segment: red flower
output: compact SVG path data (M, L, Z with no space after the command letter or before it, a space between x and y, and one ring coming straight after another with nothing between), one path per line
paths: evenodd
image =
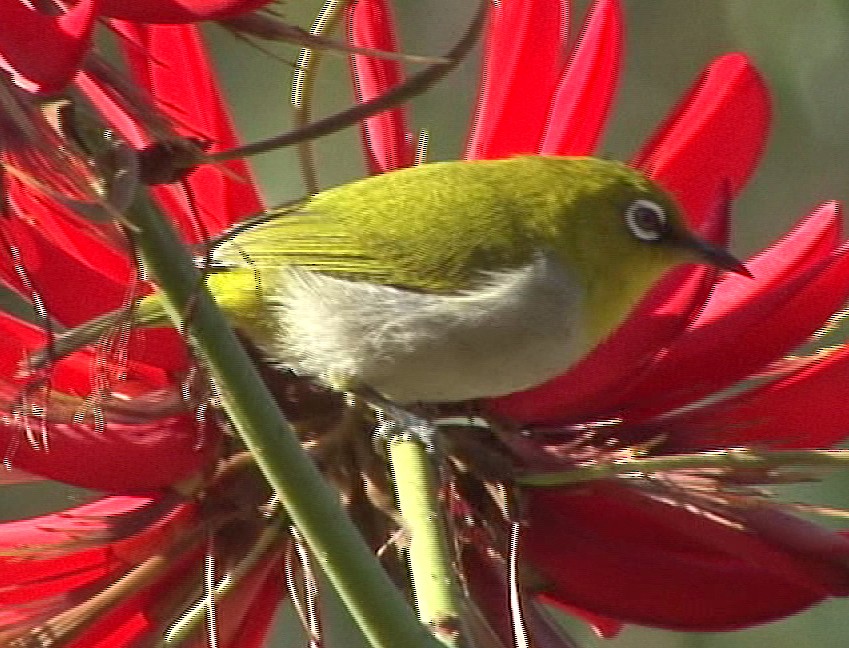
M97 314L117 308L148 289L113 227L79 217L59 194L38 192L26 179L6 176L0 278L5 286L37 306L29 321L0 312L4 343L0 349L0 406L5 413L0 428L6 465L20 471L83 487L120 494L56 514L0 525L0 636L3 644L48 635L70 646L121 646L163 635L180 611L190 609L200 595L205 556L216 556L215 580L235 572L240 575L217 601L219 646L260 646L282 595L282 538L257 508L271 496L264 482L240 455L227 458L215 412L206 413L206 380L197 381L182 338L169 328L118 334L96 350L76 353L52 365L41 381L20 372L27 355L48 343L51 327L79 325ZM85 74L78 76L80 87L141 156L155 149L163 132L176 140L176 133L205 142L212 152L237 145L195 27L117 23L137 82L155 98L160 117L127 111L108 86ZM176 184L154 187L153 195L191 241L203 240L262 208L247 166L239 161L192 171ZM193 635L206 635L203 609ZM298 385L287 385L290 402L298 401ZM80 297L83 287L98 287ZM163 131L164 117L174 124Z
M0 66L10 73L16 84L28 92L49 93L60 91L73 80L91 46L91 33L99 17L109 17L146 23L188 23L227 18L258 9L271 0L135 0L131 3L120 0L80 0L65 13L57 16L48 14L30 6L22 0L0 0L0 24L15 26L0 31Z
M645 298L621 328L570 372L534 389L490 401L490 413L524 424L557 426L558 433L530 433L538 443L514 442L527 459L568 466L570 449L579 461L589 459L587 445L605 442L610 450L648 442L656 454L747 445L775 448L826 447L846 437L849 408L840 394L849 382L849 349L844 348L819 361L808 362L756 389L694 408L700 400L769 367L821 327L849 296L849 247L840 244L839 205L829 202L814 211L780 241L747 263L757 280L730 275L717 279L709 269L691 267L674 270ZM718 630L737 628L787 615L829 596L849 594L848 541L764 504L731 506L725 497L683 498L632 479L577 487L529 491L521 556L540 578L536 588L544 600L579 613L677 629ZM622 14L616 0L597 0L568 61L560 58L566 44L563 21L569 2L518 0L493 7L488 28L482 88L465 157L472 159L503 157L520 153L587 155L594 151L612 102L622 54ZM720 242L728 229L720 206L725 194L739 193L752 172L763 147L770 114L768 94L756 70L743 54L729 54L714 61L632 162L676 196L693 226ZM383 172L398 167L398 157L385 152L403 147L407 138L402 114L395 111L365 125L371 157ZM351 10L355 46L394 43L384 0L360 0ZM379 94L400 77L392 62L356 58L359 97ZM593 619L602 630L610 633L616 622ZM484 556L471 561L480 580Z

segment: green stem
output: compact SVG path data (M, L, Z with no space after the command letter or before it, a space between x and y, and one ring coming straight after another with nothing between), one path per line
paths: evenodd
M560 486L613 477L625 474L645 474L678 470L713 469L729 471L741 470L762 471L794 466L819 467L849 467L849 450L758 451L746 449L727 449L702 453L634 458L608 463L577 466L567 471L524 475L517 478L516 482L524 486L541 487Z
M218 387L224 408L288 513L372 646L376 648L396 648L400 646L431 648L439 645L418 621L340 505L338 494L329 487L302 448L293 430L281 415L274 401L221 312L217 309L211 296L173 227L146 196L138 201L129 215L137 229L136 237L145 266L160 288L165 306L176 325L188 324L191 339L203 357ZM191 312L190 321L184 322L186 312Z
M447 645L454 647L460 645L458 631L461 610L458 585L455 580L441 505L438 496L439 488L431 458L421 440L408 436L400 436L390 440L389 454L400 511L410 537L408 552L413 588L419 620L433 629L437 638Z

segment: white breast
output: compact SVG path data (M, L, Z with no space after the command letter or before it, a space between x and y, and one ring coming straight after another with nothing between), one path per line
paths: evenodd
M433 295L327 276L319 273L290 268L282 270L274 306L281 316L281 328L270 354L300 373L311 375L339 388L367 385L396 402L451 402L506 394L536 385L561 373L580 356L580 287L563 267L548 256L540 253L533 263L510 272L488 273L477 289L457 296Z

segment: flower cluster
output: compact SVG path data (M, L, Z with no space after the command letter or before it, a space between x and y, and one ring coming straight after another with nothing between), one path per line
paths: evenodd
M203 155L235 148L237 140L195 22L238 16L267 4L258 0L151 2L81 0L59 17L40 12L17 0L0 1L0 31L0 157L3 161L0 284L14 307L0 313L5 342L0 351L0 432L8 481L36 476L103 492L101 499L66 511L0 525L0 641L7 645L126 646L181 631L201 645L213 631L219 646L263 646L279 602L312 597L308 555L276 519L276 502L216 406L214 391L178 333L171 329L120 329L93 348L69 355L36 372L22 371L30 354L50 344L55 331L125 306L150 289L133 254L132 233L113 217L139 191L148 191L190 244L206 241L264 208L246 163L203 164ZM505 645L512 645L508 595L519 590L531 639L553 632L534 606L545 602L583 617L608 636L625 623L699 631L732 630L783 617L824 599L849 594L849 539L796 517L722 471L698 470L604 479L497 496L516 474L549 472L643 456L666 457L743 446L777 450L827 447L846 438L849 406L839 393L849 382L848 348L776 366L777 362L821 328L849 296L849 249L841 240L840 205L825 202L770 248L746 262L756 281L689 265L671 272L648 294L621 328L572 370L546 384L483 404L495 430L478 439L466 429L450 437L452 494L448 496L467 593ZM566 33L567 0L513 0L490 8L480 92L464 158L488 159L520 154L593 155L612 105L623 54L623 12L618 0L596 0L572 49ZM675 195L693 227L715 242L726 242L729 201L745 186L762 152L770 118L769 95L757 71L743 54L728 54L712 62L630 163ZM264 377L376 550L397 531L388 476L368 437L369 420L352 421L341 398L291 375L263 366ZM412 164L415 158L406 109L397 107L362 122L363 143L369 170L380 174ZM346 10L347 38L354 47L398 50L388 0L358 0ZM357 102L369 101L403 81L400 62L356 54L351 63ZM124 80L90 49L95 22L104 20L118 37L133 82ZM121 142L95 137L104 150L93 150L85 130L115 130ZM760 385L719 399L724 390L754 376ZM519 579L507 577L513 559L520 561ZM61 90L71 103L46 99ZM518 513L505 501L521 498ZM747 475L753 483L771 474Z

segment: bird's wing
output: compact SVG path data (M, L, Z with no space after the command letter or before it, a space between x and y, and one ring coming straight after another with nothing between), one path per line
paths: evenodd
M352 279L438 293L459 293L472 289L486 272L503 270L531 263L538 249L523 231L523 214L504 201L489 184L479 181L464 188L462 195L451 188L442 175L448 165L432 165L435 169L370 179L367 183L342 186L319 195L301 207L241 232L222 244L215 252L215 259L231 266L250 266L260 272L289 265ZM412 188L403 186L406 177L416 180ZM476 208L469 209L470 199Z

